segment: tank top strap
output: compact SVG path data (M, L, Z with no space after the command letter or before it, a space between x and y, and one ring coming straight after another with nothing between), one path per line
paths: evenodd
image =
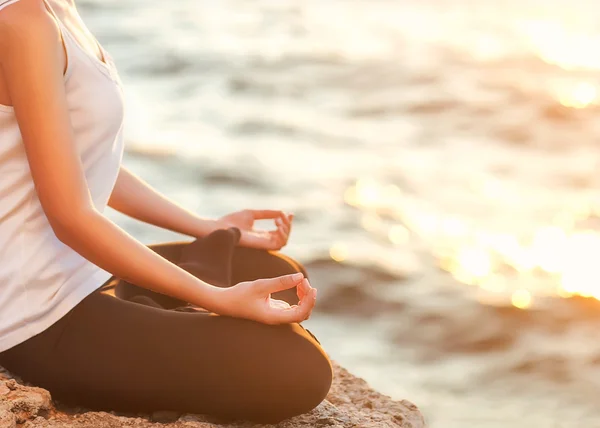
M43 3L48 12L50 13L57 23L59 26L62 34L64 27L61 20L58 17L51 6L47 0L42 0Z
M71 57L72 50L69 48L68 43L69 34L67 29L62 22L58 17L51 6L47 0L42 0L46 9L51 15L56 22L60 35L66 57L66 68L64 74L66 79L70 74L72 58ZM67 35L67 37L64 36Z
M84 58L84 60L92 62L103 73L112 80L116 81L118 80L116 71L109 53L102 46L94 36L94 42L98 48L102 58L100 59L95 55L88 52L82 47L80 43L67 27L60 19L54 11L47 0L42 0L46 7L58 24L65 50L67 52L68 68L71 62L69 57L76 55Z

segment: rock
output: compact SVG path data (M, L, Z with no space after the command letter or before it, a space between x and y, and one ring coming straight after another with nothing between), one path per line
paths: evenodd
M28 420L40 416L46 416L52 408L51 397L49 392L41 388L26 386L17 383L15 379L10 379L5 381L0 381L0 403L4 404L16 418L16 423L23 423Z
M1 384L0 382L0 396L4 396L10 393L11 389L6 385L6 382L2 382Z
M57 411L52 406L49 392L40 388L22 385L12 379L0 382L9 392L4 394L0 393L0 428L16 428L19 422L21 428L119 428L124 427L139 428L251 428L257 425L245 422L219 424L202 415L185 414L178 418L177 412L159 411L145 417L127 417L101 411L75 412L71 409ZM348 428L352 427L369 428L425 428L423 416L415 405L405 400L396 401L371 389L365 381L352 375L334 362L335 376L331 390L326 399L312 411L269 427L276 428L328 427L337 428Z
M156 411L152 413L151 417L152 421L156 422L167 423L177 421L180 416L180 413L173 411Z
M16 427L16 417L12 412L8 404L0 402L0 428L12 428Z
M335 363L335 379L331 390L327 398L329 402L340 410L341 415L359 421L357 425L364 428L375 427L423 428L426 426L422 415L414 404L406 400L394 401L389 397L375 391L362 379L356 377ZM340 426L346 427L355 426L353 421Z

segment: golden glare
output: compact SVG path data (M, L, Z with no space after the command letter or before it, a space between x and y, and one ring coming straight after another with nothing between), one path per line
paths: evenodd
M534 263L547 273L554 274L560 273L562 269L562 265L564 258L563 252L567 241L567 236L564 230L555 226L539 228L534 237L532 244L532 255Z
M535 268L536 264L535 255L530 248L521 245L515 249L513 253L505 254L505 259L507 264L511 266L518 271L523 274L529 272Z
M568 298L573 296L573 293L567 291L561 286L559 286L556 291L558 296L559 297L564 298Z
M358 205L365 206L365 207L374 206L381 200L381 188L377 182L373 179L366 178L364 179L359 179L356 184L356 194Z
M517 238L515 236L508 234L502 234L482 233L478 235L478 236L482 243L483 243L499 254L505 257L509 257L511 254L515 254L520 249L520 245Z
M456 263L454 258L449 256L443 255L445 256L438 256L438 266L442 269L448 272L452 273L456 271Z
M410 237L410 233L407 228L401 225L394 225L390 230L388 236L391 242L397 245L406 244L409 242Z
M361 224L362 226L366 231L373 232L377 231L377 230L381 223L379 216L373 213L366 213L362 216L361 220Z
M347 189L346 190L344 194L344 200L348 205L353 206L358 206L359 202L356 190L356 187L352 186Z
M483 61L495 59L501 56L504 51L504 46L498 38L493 37L489 35L482 35L474 40L475 45L474 48L474 53L478 58L478 59Z
M336 244L331 247L329 252L330 256L334 261L341 262L345 260L348 256L348 250L346 246L342 244Z
M500 199L505 198L510 195L510 191L502 181L493 178L485 177L471 184L475 190L487 198L491 200L496 200Z
M579 221L584 220L590 217L593 213L593 209L591 205L587 203L583 202L582 202L573 207L573 217L575 221Z
M472 248L467 247L461 249L458 253L456 261L457 261L456 271L455 273L462 277L467 276L475 279L479 278L483 278L489 275L492 270L492 263L488 252L481 248L471 247Z
M554 218L554 224L564 230L570 230L574 227L575 223L575 219L573 215L569 212L564 211L558 213Z
M440 221L435 215L424 212L418 215L408 219L411 224L411 228L416 232L423 235L435 235L439 226Z
M598 266L597 258L600 253L600 235L594 231L576 232L569 239L565 251L565 259L561 277L561 287L564 292L585 297L593 297L600 300L600 270Z
M372 178L362 178L344 192L344 202L361 210L360 226L367 231L379 235L385 233L392 244L399 246L405 245L415 238L428 244L439 268L449 273L456 281L477 287L495 299L509 297L512 305L525 310L531 306L534 295L532 289L527 286L512 292L511 283L532 284L541 278L551 282L551 289L556 297L567 297L575 295L600 299L600 264L596 260L600 251L600 232L578 229L581 222L600 211L600 200L580 200L567 206L553 218L550 224L541 225L530 234L523 233L478 229L473 221L453 215L442 215L415 200L404 198L401 190L397 185L381 183ZM471 182L474 189L486 197L495 199L507 197L510 193L504 184L498 181L485 179ZM595 86L582 83L572 92L575 102L582 105L594 101L598 94ZM330 257L338 263L348 259L350 249L342 244L335 244L329 249ZM392 207L392 215L399 223L388 227L380 215L383 207L387 214Z
M524 23L522 28L525 36L532 50L545 62L562 68L566 70L587 69L600 69L600 58L594 54L600 41L598 35L586 34L576 28L570 28L566 23L540 20L531 20Z
M461 270L453 270L452 275L457 281L467 285L476 285L477 283L477 278L468 272Z
M451 218L444 219L441 224L442 233L447 236L454 237L458 237L463 236L467 233L468 229L466 223L460 219L453 217L449 217Z
M402 193L401 189L397 186L393 184L389 184L391 185L387 185L383 190L383 192L385 199L389 202L390 202L401 197L402 197Z
M596 86L587 82L579 82L573 86L565 88L559 95L559 101L563 106L567 107L580 109L587 107L596 101L598 97L598 90Z
M521 283L528 283L527 275L533 280L536 276L544 276L555 283L555 295L559 297L567 297L575 295L600 299L600 264L596 261L600 250L600 232L589 230L573 230L576 223L572 220L591 214L595 205L586 203L571 207L571 211L561 213L554 219L553 224L539 227L529 241L508 233L499 233L475 229L465 222L454 217L439 217L423 211L413 218L414 224L409 224L410 228L418 232L431 231L429 238L433 239L431 251L441 269L448 272L459 282L476 286L491 293L505 293L509 287L509 276L516 276ZM530 290L520 289L511 295L512 305L524 309L530 307L533 296ZM391 229L389 235L391 242L404 241L407 231L400 229ZM504 270L508 265L515 270Z
M496 293L500 293L505 291L505 285L504 281L501 276L496 274L493 274L480 281L480 287L485 290L491 292Z
M529 291L524 289L520 289L515 291L512 295L511 300L512 305L520 309L526 309L530 307L532 302L532 297Z
M400 188L393 184L384 185L371 178L362 178L357 181L355 185L346 189L344 193L344 201L349 205L361 208L378 208L393 205L399 201L402 196L402 192Z

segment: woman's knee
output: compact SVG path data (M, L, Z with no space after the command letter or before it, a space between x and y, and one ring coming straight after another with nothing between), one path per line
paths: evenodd
M308 344L303 347L303 351L299 356L297 364L298 376L299 381L298 390L299 410L297 414L301 414L309 411L318 406L326 397L331 387L333 376L333 371L331 363L328 357L320 345L312 338L304 342Z
M289 336L281 344L277 357L287 362L285 372L272 372L268 375L274 382L269 389L276 393L265 402L265 407L257 419L258 422L273 423L299 415L310 411L319 405L326 397L332 384L333 374L331 362L322 348L299 324L292 324L289 330Z

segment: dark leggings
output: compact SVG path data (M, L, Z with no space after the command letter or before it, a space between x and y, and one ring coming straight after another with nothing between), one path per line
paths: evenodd
M0 354L0 364L30 383L46 388L62 403L95 409L129 412L148 412L163 410L205 414L264 423L275 422L309 411L324 399L331 385L332 371L330 362L316 339L299 324L271 326L251 321L216 315L189 306L184 302L138 287L113 277L45 331ZM216 232L217 238L211 241L176 242L149 246L157 253L192 272L195 268L194 259L201 261L197 274L220 286L229 286L238 282L282 275L304 270L296 261L277 253L239 247L231 248L225 264L218 244L224 232ZM297 303L294 289L272 296L292 303Z

